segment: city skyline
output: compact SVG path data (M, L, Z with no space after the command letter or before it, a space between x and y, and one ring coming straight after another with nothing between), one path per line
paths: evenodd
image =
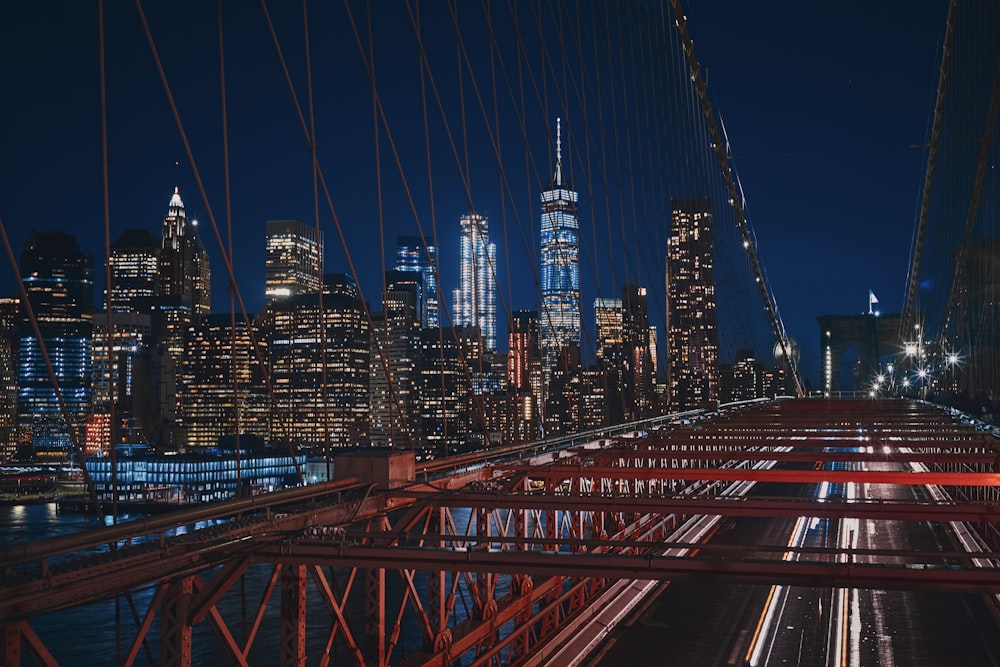
M703 66L711 73L710 90L724 118L765 264L788 329L803 347L803 372L817 387L816 316L828 312L862 312L867 288L876 290L886 311L899 309L918 185L922 176L926 127L931 107L946 6L915 7L900 17L889 5L866 6L867 26L854 26L842 15L788 5L761 8L697 6L687 9ZM79 226L84 218L97 230L101 216L96 81L96 35L75 28L95 20L90 10L66 4L63 22L49 25L29 7L14 7L4 48L20 50L26 71L44 63L54 78L71 77L64 87L40 87L18 77L6 82L11 93L35 101L43 112L30 119L11 109L20 134L43 137L41 148L62 158L38 181L6 171L1 182L20 184L17 191L2 190L2 216L19 248L24 230ZM208 213L187 165L145 45L138 36L109 44L111 100L112 236L128 227L154 229L161 217L164 188L180 185L189 214L205 222ZM288 98L275 95L264 107L283 121L252 145L235 137L233 217L238 247L237 278L254 311L262 305L263 249L259 244L242 246L267 219L298 218L311 225L314 218L307 151L294 152L295 160L271 158L301 144ZM163 49L170 35L184 29L207 44L183 55L164 52L183 116L197 122L189 132L211 147L217 140L203 141L219 114L198 111L191 94L206 101L206 111L218 105L210 67L192 79L179 74L200 58L215 63L213 12L195 12L184 23L152 7L148 17ZM436 202L417 194L416 207L423 217L434 211L439 238L472 200L493 219L510 204L494 184L493 167L481 159L449 186L443 177L450 157L444 149L434 154ZM579 112L535 112L525 115L532 153L523 194L517 194L525 221L555 156L551 118L560 114L569 127L568 140L577 161L587 142ZM585 234L581 274L581 303L616 295L627 280L657 286L656 272L638 270L639 262L601 260ZM345 199L344 192L372 192L371 170L346 169L330 175L350 246L370 252L375 206ZM497 282L507 309L535 307L531 246L519 248L518 232L512 228L498 248L499 263L510 271ZM227 24L227 45L234 59L246 54L245 44L270 45L260 16L238 7ZM283 95L278 65L268 57L251 57L245 72L235 71L231 87L235 105L244 90L257 89L263 82ZM398 180L389 188L383 218L396 229L386 229L383 255L391 267L392 238L419 231L398 221L413 217ZM822 36L850 30L886 51L885 71ZM364 70L349 43L335 57L351 65L337 91L360 104L365 98ZM833 247L863 270L833 277L815 272L814 247ZM359 132L347 146L333 136L338 113L317 115L321 147L372 154ZM603 197L581 191L581 211L597 235L618 222L607 218ZM381 289L377 258L358 267L365 300L375 304ZM21 39L44 25L72 61L50 55ZM321 205L330 270L348 270L326 210ZM212 293L228 302L226 280L215 239L206 239L215 269ZM32 173L37 160L10 134L2 136L12 160ZM462 140L473 155L493 157L487 131L473 128ZM220 168L204 168L216 217L224 218ZM834 184L839 194L818 210L802 198L820 183ZM765 66L781 66L797 81L795 93L776 76L747 75ZM389 35L412 33L406 19L388 15L378 29ZM119 27L138 26L133 12L109 12L109 36ZM126 80L146 91L139 109L119 96ZM833 52L843 65L818 67L819 78L798 74ZM66 94L77 100L78 117L69 121L56 112ZM442 277L446 288L458 269L441 254ZM294 13L274 10L279 29L294 27ZM774 170L790 169L798 185L790 191ZM124 67L119 55L126 46L142 56ZM662 329L662 305L651 301L650 318ZM202 147L196 155L217 167L213 149ZM234 120L234 135L248 127L249 117ZM509 170L525 158L515 152L504 164ZM412 145L405 159L419 162L420 148ZM49 132L31 132L39 120L48 120ZM327 10L316 8L316 26L329 18ZM43 182L47 192L66 192L61 197L38 196ZM0 276L5 294L12 292L10 276ZM391 156L386 152L382 177L388 179ZM579 183L583 163L569 165ZM808 135L810 149L802 152L796 144ZM72 203L73 216L62 214L63 201ZM818 26L831 21L838 29L818 32ZM123 141L142 147L140 159ZM446 92L457 96L456 81L449 81ZM424 234L436 236L426 216ZM781 107L794 110L793 116L773 111ZM732 53L740 53L739 67L732 65ZM366 127L344 117L348 127ZM97 247L98 233L85 235ZM834 233L845 241L826 242ZM622 244L610 237L609 250ZM240 37L245 27L254 39ZM878 98L875 108L862 102ZM670 192L677 197L700 193ZM757 101L746 109L742 99ZM100 247L86 248L99 257Z

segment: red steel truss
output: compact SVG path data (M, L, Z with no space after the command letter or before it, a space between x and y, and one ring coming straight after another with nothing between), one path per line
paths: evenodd
M0 550L0 624L4 632L3 665L60 664L31 624L36 616L120 594L132 624L122 628L121 664L192 665L197 627L209 627L218 651L233 663L401 665L514 664L541 650L568 624L582 623L590 606L606 604L619 580L725 577L742 582L1000 592L997 520L1000 509L997 440L932 406L902 401L825 401L803 400L745 406L698 418L663 419L660 425L641 424L625 437L594 436L589 443L563 441L468 455L457 461L424 465L411 483L384 490L358 477L199 509L184 513ZM791 548L786 544L719 547L710 541L722 518L735 516L844 518L960 522L982 535L981 552ZM937 489L934 501L888 502L866 497L856 499L774 498L747 494L761 481L796 483L806 490L820 484L907 484ZM171 538L169 529L209 519L221 523ZM278 637L274 658L261 658L266 636ZM809 551L809 559L782 559L790 551ZM131 596L144 588L143 604Z

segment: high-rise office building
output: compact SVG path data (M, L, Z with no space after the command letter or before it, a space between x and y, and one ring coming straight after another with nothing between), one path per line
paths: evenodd
M624 348L622 358L622 382L623 394L627 416L632 419L638 419L648 416L653 403L654 393L651 358L649 344L650 327L648 317L647 291L645 287L629 284L622 289L622 332Z
M190 327L184 356L178 370L178 399L181 427L185 434L188 451L218 447L220 438L238 433L265 437L267 433L266 405L260 361L267 358L260 336L252 338L243 319L236 319L234 330L231 314L211 314ZM254 338L261 347L259 356L253 349Z
M616 367L620 364L623 339L623 327L622 300L614 298L596 298L594 304L596 337L597 341L596 357L599 365L606 367L610 365Z
M324 246L322 232L297 220L271 220L266 222L265 279L265 295L267 304L299 294L318 293L321 287Z
M398 236L397 241L397 255L395 269L399 271L417 272L422 276L419 312L422 328L436 328L440 325L439 308L438 282L437 280L438 266L436 246L430 244L431 238L426 246L420 236Z
M718 335L716 300L713 273L713 220L710 200L706 198L671 199L672 227L667 247L667 340L669 364L670 405L674 409L681 410L699 407L716 402L719 398Z
M508 337L508 359L507 370L509 387L518 392L531 392L533 366L540 354L538 313L535 311L521 310L513 312Z
M496 245L489 240L488 219L484 216L474 212L460 218L459 269L459 287L454 290L453 318L455 327L479 327L486 352L491 352L496 350L496 304L497 294L496 271Z
M114 335L111 342L113 367L109 374L109 369L107 313L95 313L93 323L93 402L96 410L105 410L110 404L112 394L118 404L127 403L132 399L135 380L135 359L149 344L152 331L150 315L142 313L121 313L113 314Z
M85 417L91 403L92 359L93 257L79 249L75 237L59 232L33 233L21 255L20 268L28 298L36 318L68 414L77 435L81 435ZM42 347L29 320L24 316L19 327L19 373L18 411L20 424L30 427L36 448L65 448L72 443L42 352Z
M370 382L370 433L372 445L409 446L414 445L419 422L419 409L415 385L416 373L416 359L420 326L418 310L421 274L409 271L387 271L385 277L385 290L383 294L383 313L373 317Z
M560 356L567 347L580 345L581 328L579 262L579 227L577 206L578 196L563 177L560 120L557 119L555 174L549 189L541 192L540 253L540 274L542 305L540 315L542 356L545 378L549 377L558 364Z
M537 311L522 310L513 312L509 330L508 339L507 375L509 391L511 395L512 415L510 421L510 432L513 440L520 441L538 437L541 414L542 388L539 323Z
M17 365L17 334L21 311L19 298L0 298L0 466L10 460L16 453L15 429L16 425L18 386Z
M207 252L198 234L196 220L188 219L177 187L168 206L168 213L163 220L160 262L160 295L167 297L184 297L190 299L193 315L200 316L209 314L211 306L210 279L210 266Z
M128 312L112 313L114 335L111 341L112 354L108 355L108 320L106 312L94 313L92 350L93 388L93 408L88 417L86 453L108 452L113 419L117 429L114 435L121 442L120 435L124 435L123 426L134 427L134 388L148 379L136 376L136 361L146 353L152 335L151 318L148 313Z
M271 439L321 449L368 444L371 334L364 308L351 281L342 274L328 274L324 279L323 306L320 310L319 294L302 294L274 304L269 352L274 400Z
M131 229L125 231L112 245L109 259L111 271L110 308L113 313L148 312L153 298L158 295L159 265L161 245L151 232L140 229ZM109 307L107 290L105 296L105 309Z
M421 423L421 441L428 454L439 457L454 453L464 447L469 434L471 419L471 384L469 380L469 371L461 359L457 333L450 328L434 330L421 330L420 341L418 386Z
M162 225L162 239L160 252L158 289L153 310L153 323L155 339L166 348L175 363L180 363L184 348L184 335L190 325L202 316L210 313L210 273L208 255L197 233L196 220L188 221L179 192L176 187Z

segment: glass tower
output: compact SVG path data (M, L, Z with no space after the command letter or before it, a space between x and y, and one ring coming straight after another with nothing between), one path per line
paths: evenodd
M545 376L549 377L564 349L570 346L579 347L581 331L579 265L579 225L577 211L578 194L564 181L561 160L561 121L557 118L555 178L549 189L541 193L540 253L541 257L541 288L542 306L540 316L542 353Z
M425 245L420 236L398 236L397 241L397 256L395 270L417 272L422 275L422 286L420 304L419 309L422 328L436 328L440 325L437 279L437 256L436 247L432 245Z
M488 219L484 216L474 212L460 218L461 227L459 251L459 286L454 292L454 303L453 318L456 327L480 327L485 350L490 353L496 350L496 300L497 296L496 273L496 245L489 241Z

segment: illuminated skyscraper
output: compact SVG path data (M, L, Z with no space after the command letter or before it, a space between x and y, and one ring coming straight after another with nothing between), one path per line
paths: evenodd
M716 402L719 398L718 335L716 300L713 273L713 237L711 203L708 198L694 199L671 199L672 227L667 249L667 311L670 402L673 409L689 409Z
M271 220L266 222L265 278L266 301L269 306L275 301L299 294L318 293L322 282L322 267L324 246L322 232L297 220Z
M457 332L448 327L441 330L424 330L420 332L417 386L419 397L421 432L420 441L428 452L437 456L444 456L455 452L465 445L470 430L471 386L468 369L461 359Z
M114 336L112 342L113 376L109 375L107 346L107 314L102 312L94 314L93 355L93 397L95 409L104 410L109 405L113 391L118 404L131 400L134 380L134 364L136 356L141 353L149 343L151 334L151 319L148 314L134 313L123 313L113 314Z
M194 450L218 447L220 437L241 433L265 437L267 433L266 392L261 391L264 385L259 360L252 347L250 332L242 319L236 319L234 330L230 314L212 314L189 329L185 353L178 372L178 400L181 426L185 433L187 450ZM258 335L257 342L261 346L259 358L266 359L266 352Z
M179 362L183 353L185 332L190 325L210 311L210 273L208 255L197 234L197 223L193 220L189 222L178 190L176 187L162 225L162 238L159 263L158 293L155 302L153 325L156 338L167 350L173 360Z
M453 318L456 327L480 327L486 352L496 351L496 245L489 241L488 219L484 216L474 212L460 218L459 269L459 287L454 290L454 301Z
M157 295L159 272L160 244L151 232L140 229L131 229L124 232L112 245L109 259L111 268L111 309L113 313L148 312L152 298ZM108 307L106 291L105 296L105 308Z
M596 355L598 364L604 366L611 365L617 367L620 363L623 338L622 300L610 298L596 298L594 304L597 345Z
M522 310L513 313L509 329L508 344L507 377L514 407L510 428L514 439L518 441L537 437L542 399L542 386L538 312Z
M419 272L422 277L419 312L422 328L435 328L439 326L439 310L437 276L438 265L436 248L432 245L425 246L420 236L398 236L397 241L397 257L395 269L399 271Z
M335 447L368 445L369 416L370 331L363 305L357 296L356 287L342 274L328 274L324 279L323 307L321 312L318 294L303 294L275 303L269 352L274 399L272 439L324 449Z
M537 312L533 311L521 310L513 313L508 338L508 382L511 388L518 392L531 391L533 363L539 357L539 325Z
M626 285L622 291L622 332L624 351L622 358L623 363L622 382L625 407L631 419L637 419L647 416L652 406L654 391L652 376L652 364L649 345L650 327L648 317L647 288L636 285Z
M579 347L581 331L579 261L579 224L577 214L578 194L563 180L560 119L557 119L555 174L550 188L541 193L540 253L541 259L540 273L542 305L540 314L541 340L544 373L547 379L557 366L559 357L568 346Z
M16 357L18 323L20 319L20 300L16 298L0 298L0 466L12 458L16 451L15 432L17 409L18 383Z
M197 232L197 221L187 219L184 205L179 195L179 189L176 188L168 206L168 213L163 220L160 265L160 295L166 297L176 297L189 298L195 316L207 315L210 311L210 270L207 252Z
M383 313L373 317L373 333L371 351L370 390L370 431L372 444L388 446L412 446L419 424L419 408L415 386L419 331L418 308L421 274L409 271L388 271L385 275L385 291L383 295Z
M21 256L20 269L31 304L68 413L75 429L81 434L86 412L90 408L92 385L92 365L93 257L79 249L75 237L59 232L33 233ZM20 424L31 428L35 445L42 447L67 447L71 442L46 365L39 342L26 316L19 326L19 377L18 408Z

